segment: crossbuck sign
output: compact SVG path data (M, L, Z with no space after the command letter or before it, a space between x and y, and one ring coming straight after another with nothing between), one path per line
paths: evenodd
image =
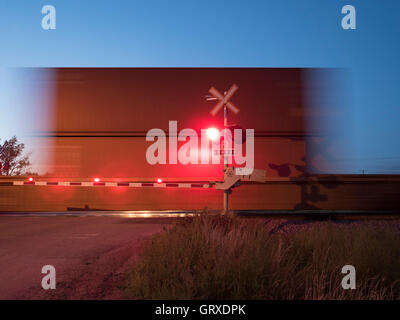
M211 112L210 112L212 116L215 116L224 105L226 105L230 110L236 114L240 111L233 103L229 102L229 100L238 89L238 86L235 84L231 86L231 87L224 95L219 92L218 90L213 87L209 88L209 93L215 98L219 100L219 103L213 108Z

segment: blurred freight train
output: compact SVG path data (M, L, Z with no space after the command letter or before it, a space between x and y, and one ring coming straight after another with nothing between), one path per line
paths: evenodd
M178 129L190 128L199 133L202 129L223 127L222 111L214 117L209 113L217 102L204 99L211 86L223 93L236 83L239 89L229 100L241 110L238 114L229 114L230 122L244 129L254 129L254 168L267 170L267 182L263 184L244 184L234 189L230 199L230 208L259 210L276 209L398 209L400 202L400 177L392 175L367 175L347 174L340 159L349 149L342 128L352 122L341 92L331 80L340 78L341 71L320 69L280 68L57 68L55 69L25 69L27 85L34 88L40 85L50 104L46 111L46 124L32 133L37 142L35 152L46 154L47 174L35 177L36 181L59 182L120 182L146 183L144 187L132 187L123 184L111 187L90 187L53 185L41 186L33 185L13 186L6 183L18 180L24 181L29 177L0 177L0 211L63 210L69 207L84 207L113 210L222 209L222 191L211 188L168 188L146 187L158 182L199 184L223 180L223 164L148 164L145 152L152 142L146 141L147 131L156 128L162 129L169 139L169 121L177 121ZM185 142L178 141L178 148Z

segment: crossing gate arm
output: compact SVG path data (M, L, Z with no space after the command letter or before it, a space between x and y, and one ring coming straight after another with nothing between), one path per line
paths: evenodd
M57 181L23 181L19 180L5 183L0 183L0 185L11 186L53 186L76 187L123 187L144 188L148 187L163 188L186 188L203 189L212 188L212 182L200 182L196 183L192 182L181 183L173 182L164 182L160 183L156 182L91 182L85 181L79 182Z
M229 167L224 169L224 181L213 181L191 182L178 182L174 181L166 182L132 182L86 181L35 181L34 179L30 180L20 180L4 182L0 182L0 186L53 186L76 187L121 187L144 188L154 187L155 188L172 188L207 189L214 188L220 190L227 190L239 186L241 181L246 182L257 182L262 183L266 182L266 170L254 169L250 175L237 175L234 167Z

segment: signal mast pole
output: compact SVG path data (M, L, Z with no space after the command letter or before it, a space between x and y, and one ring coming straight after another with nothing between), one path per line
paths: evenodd
M218 104L211 110L210 114L214 117L223 106L224 114L224 137L223 150L219 150L223 152L224 161L224 174L228 170L229 158L229 154L227 154L233 150L224 150L225 146L227 145L226 140L227 135L226 133L229 127L228 124L228 108L236 114L240 111L233 103L229 102L229 100L238 89L238 86L234 83L227 92L226 90L223 94L213 87L209 89L210 96L206 97L207 100L219 100ZM228 195L232 192L230 188L224 191L224 206L223 213L226 214L228 213Z
M227 137L226 131L228 128L228 110L226 104L224 104L224 141L223 145L225 148L226 143L225 142L226 135ZM229 188L228 190L224 190L223 207L224 208L223 211L224 214L227 214L229 209L229 205L228 201L229 193L231 193L231 191ZM225 149L223 149L224 159L224 172L227 170L228 166L228 156L225 151Z

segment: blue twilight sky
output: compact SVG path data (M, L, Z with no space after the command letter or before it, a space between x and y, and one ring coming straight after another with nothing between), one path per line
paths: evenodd
M25 103L14 74L9 72L9 67L168 67L214 66L255 67L333 67L348 68L351 102L352 126L350 135L352 152L342 157L351 163L344 172L361 172L400 173L400 131L398 127L400 115L400 86L399 82L400 66L400 0L285 0L237 1L171 0L155 1L89 0L85 1L67 0L48 0L44 1L28 0L0 0L0 138L4 140L13 134L23 132L24 124L18 116L24 109L14 107ZM357 8L357 30L342 30L341 25L341 9L347 3ZM56 7L57 30L45 31L41 28L41 7L48 4Z

